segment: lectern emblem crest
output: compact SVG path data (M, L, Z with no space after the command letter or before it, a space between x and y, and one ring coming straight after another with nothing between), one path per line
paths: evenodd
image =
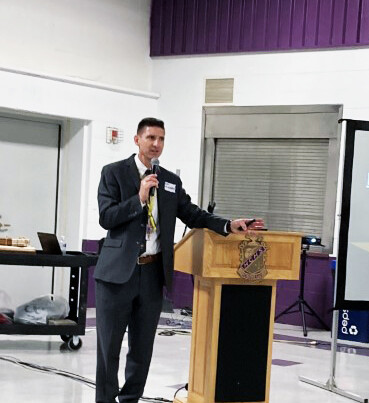
M259 235L246 238L245 240L241 242L239 246L240 252L240 265L237 272L243 278L247 280L261 280L267 275L266 262L265 264L267 248L266 244L263 240L262 236Z

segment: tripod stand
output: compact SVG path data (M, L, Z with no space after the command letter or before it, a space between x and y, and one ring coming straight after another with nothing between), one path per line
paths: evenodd
M302 244L301 264L300 289L298 299L292 304L287 308L276 316L275 319L276 320L283 315L292 313L301 312L303 331L304 336L307 337L307 330L306 326L305 313L310 315L316 318L325 330L330 330L329 328L307 302L304 298L305 273L307 250L309 250L309 245L303 245ZM295 306L299 306L297 310L292 310Z

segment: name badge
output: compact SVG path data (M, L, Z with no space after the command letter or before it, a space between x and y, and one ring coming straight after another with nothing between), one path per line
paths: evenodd
M165 186L164 187L166 191L170 192L175 193L176 189L176 185L171 183L165 182Z

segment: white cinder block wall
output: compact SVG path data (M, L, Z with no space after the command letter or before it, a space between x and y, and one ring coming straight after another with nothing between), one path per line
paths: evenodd
M1 0L0 5L0 45L1 51L0 66L23 70L37 71L41 73L78 78L145 91L150 89L151 73L151 62L149 58L149 36L150 0L63 0L59 1L47 0Z

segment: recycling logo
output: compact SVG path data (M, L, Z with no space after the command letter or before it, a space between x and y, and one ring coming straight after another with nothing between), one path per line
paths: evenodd
M352 335L356 336L359 333L357 327L355 325L351 325L349 329L349 333Z

